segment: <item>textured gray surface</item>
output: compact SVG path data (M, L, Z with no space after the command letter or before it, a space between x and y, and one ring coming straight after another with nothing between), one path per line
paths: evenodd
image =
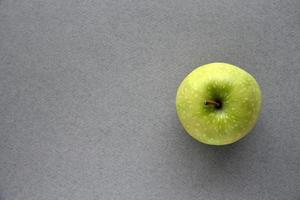
M65 0L38 1L32 0L0 0L0 168L0 200L7 200L80 200L85 199L118 200L130 199L159 200L300 200L300 192L300 4L299 0L274 1L270 0L183 0L146 1L136 0L129 1ZM234 145L223 147L213 147L200 144L185 133L178 121L175 110L175 100L176 88L186 74L197 66L214 61L223 61L241 66L255 76L261 85L264 96L264 104L260 120L250 135Z

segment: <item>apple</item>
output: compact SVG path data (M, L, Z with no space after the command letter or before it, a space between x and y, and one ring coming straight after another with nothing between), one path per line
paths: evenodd
M190 73L181 83L177 91L176 102L176 109L180 121L187 133L197 140L203 143L213 145L224 145L233 143L239 140L248 134L255 125L260 113L262 97L260 88L254 77L239 67L225 63L210 63L197 68Z

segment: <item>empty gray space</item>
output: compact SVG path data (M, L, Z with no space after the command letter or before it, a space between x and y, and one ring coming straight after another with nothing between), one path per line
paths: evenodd
M0 0L0 200L200 200L300 200L300 0L200 0L56 0ZM255 128L246 138L232 145L221 147L203 145L186 134L176 117L175 102L176 89L184 77L197 66L216 61L222 61L240 66L255 76L262 88L264 100L261 116Z

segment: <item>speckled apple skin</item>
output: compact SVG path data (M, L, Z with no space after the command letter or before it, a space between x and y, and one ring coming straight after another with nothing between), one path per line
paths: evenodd
M255 125L260 113L262 97L260 88L254 77L242 69L233 65L225 63L210 63L197 68L190 73L182 82L177 90L176 103L177 113L181 123L187 132L195 139L203 143L213 145L224 145L233 143L239 140L248 134ZM217 109L213 106L204 104L206 100L215 100L217 99L222 101L222 109Z

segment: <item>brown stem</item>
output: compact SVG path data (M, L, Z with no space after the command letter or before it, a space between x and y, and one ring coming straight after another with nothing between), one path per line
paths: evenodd
M215 107L219 107L222 105L218 102L213 100L206 100L204 103L204 105L214 105Z

